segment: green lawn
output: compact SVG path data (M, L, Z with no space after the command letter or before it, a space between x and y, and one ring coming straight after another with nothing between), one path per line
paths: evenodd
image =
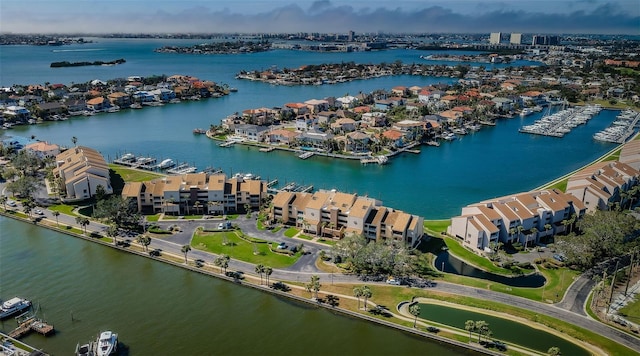
M312 239L313 241L313 237L303 234L301 234L297 236L299 238L311 241Z
M219 232L208 232L196 231L193 237L191 244L194 248L210 252L216 254L226 254L235 259L255 264L260 264L276 268L284 268L290 266L296 262L301 255L298 253L292 256L275 253L269 250L269 243L251 243L240 238L235 231ZM226 237L228 244L223 246L224 237Z
M446 219L442 220L425 220L424 223L424 229L430 232L434 235L440 235L442 231L443 232L446 232L447 227L451 225L451 220L450 219Z
M114 171L118 175L122 177L125 182L138 182L149 181L154 179L163 177L163 175L157 173L133 169L114 164L109 164L109 169Z
M299 230L293 227L291 227L286 230L285 230L284 234L286 237L290 237L290 238L294 236L299 233Z
M638 323L640 322L640 298L636 296L636 297L634 301L629 303L619 311L620 314L625 316L626 317L631 321Z
M448 237L445 237L444 240L449 250L449 252L456 256L473 265L489 272L505 275L512 275L514 272L510 270L496 266L493 262L486 258L475 254L465 248L459 243L452 238ZM431 239L437 239L439 238L433 237Z
M74 216L80 216L76 213L72 211L77 207L75 206L63 204L58 204L60 205L53 205L48 207L49 210L56 211L60 212L60 213L69 215Z
M156 214L152 215L146 215L145 217L148 222L155 222L159 221L159 219L161 214Z

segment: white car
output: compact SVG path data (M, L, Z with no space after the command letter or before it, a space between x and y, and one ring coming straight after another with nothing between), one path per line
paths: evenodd
M15 207L17 206L16 202L12 200L8 200L7 203L7 205L11 207Z
M34 213L37 215L41 215L40 216L44 215L44 212L42 210L38 209L36 209L35 211L34 209Z

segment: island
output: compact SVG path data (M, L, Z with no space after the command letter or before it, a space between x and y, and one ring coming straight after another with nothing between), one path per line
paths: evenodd
M118 59L110 61L96 61L90 62L86 61L80 62L70 62L66 61L56 62L52 62L50 65L51 68L69 67L92 66L111 66L119 64L122 64L126 62L126 60L121 58L122 59Z
M271 43L267 41L247 41L239 40L241 41L229 42L230 41L222 42L217 42L202 44L186 47L170 46L166 46L156 49L155 52L164 53L200 54L230 54L263 52L271 50Z

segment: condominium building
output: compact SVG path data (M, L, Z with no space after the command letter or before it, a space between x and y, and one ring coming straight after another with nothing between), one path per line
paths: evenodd
M463 245L478 253L489 252L491 244L500 242L507 243L519 242L524 245L529 245L537 243L542 239L564 231L567 223L574 215L579 218L586 212L586 208L582 202L574 196L554 189L520 193L473 204L462 208L461 216L453 217L447 233L462 240Z
M108 165L101 154L97 151L88 147L76 146L61 153L56 156L56 167L53 171L54 176L61 181L64 191L61 195L62 201L77 201L90 198L95 194L98 186L102 186L107 194L113 193L113 189L111 185Z
M510 44L519 45L521 44L522 38L522 34L520 33L511 33L510 38Z
M272 202L271 219L302 228L306 232L337 239L341 238L346 234L360 234L369 239L378 241L390 239L401 241L410 246L416 246L423 234L423 218L390 208L382 206L380 201L367 197L363 197L352 194L334 191L321 190L314 193L278 192Z
M223 174L194 173L175 176L169 176L146 182L130 182L125 185L122 193L122 197L135 199L139 211L151 213L162 213L178 215L189 214L202 214L219 215L234 212L243 211L248 207L252 209L259 208L262 201L266 196L267 189L266 182L258 179L248 179L239 175L229 179Z
M491 33L490 35L489 42L491 44L500 44L501 42L501 33L499 32L495 33Z
M608 210L611 204L621 201L621 193L626 191L638 184L638 180L640 176L640 172L629 165L618 161L606 161L596 163L585 168L570 177L567 184L566 192L574 196L583 201L588 211L603 210Z

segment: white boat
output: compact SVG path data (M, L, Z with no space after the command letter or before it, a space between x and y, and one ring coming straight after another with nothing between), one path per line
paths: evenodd
M520 113L520 117L521 115L522 117L530 115L534 113L533 109L529 108L523 108Z
M8 300L4 302L0 308L0 319L5 318L25 310L31 307L31 302L25 299L17 297Z
M95 356L94 348L95 348L94 342L89 343L81 345L79 344L76 345L75 355L78 356Z
M164 160L157 166L161 169L165 169L170 168L176 165L176 163L171 159L166 159Z
M112 354L116 352L118 340L117 339L118 335L110 331L105 331L100 333L97 341L96 354L98 356L107 356Z
M456 139L457 137L454 133L450 132L451 133L446 133L443 137L445 140L452 141Z

